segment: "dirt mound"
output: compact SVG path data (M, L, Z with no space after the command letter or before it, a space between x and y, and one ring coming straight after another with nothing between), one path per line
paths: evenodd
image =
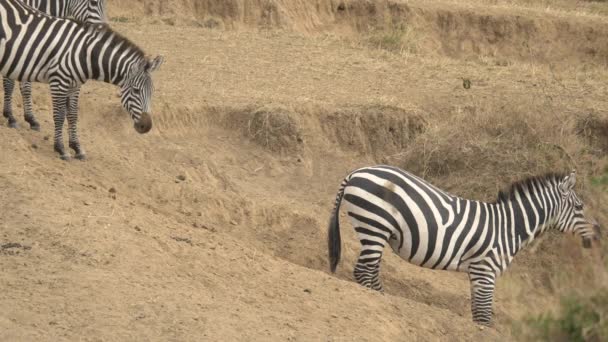
M321 126L328 138L334 141L342 147L372 156L380 163L386 160L387 156L403 151L409 143L426 129L426 122L421 114L393 106L374 105L370 106L347 106L334 112L320 115Z

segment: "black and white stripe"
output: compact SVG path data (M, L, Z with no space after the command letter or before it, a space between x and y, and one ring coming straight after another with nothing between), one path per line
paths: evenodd
M72 18L78 21L94 24L103 23L106 21L105 7L106 0L21 0L27 5L42 12L55 17ZM30 124L30 128L39 131L40 127L32 111L31 82L21 82L20 86L24 107L24 120ZM4 103L3 114L8 120L9 127L16 127L16 120L13 115L12 110L12 95L16 81L3 77L4 97Z
M572 232L582 237L585 247L590 247L591 239L599 239L599 227L595 221L586 219L583 210L583 204L574 192L575 172L568 175L551 174L527 179L513 184L507 192L501 192L495 203L488 203L463 199L447 193L416 176L394 167L386 166L374 166L356 170L345 178L339 189L333 214L329 224L328 241L330 268L334 273L340 258L339 210L343 199L348 214L361 243L362 249L354 271L355 278L361 285L381 291L383 287L379 278L379 267L386 243L402 258L414 264L429 268L465 272L469 274L471 285L471 303L473 319L477 323L490 325L495 279L505 271L517 252L546 229L554 227L565 232Z
M69 158L63 145L62 128L67 114L69 134L69 145L76 153L76 158L83 159L85 155L78 140L76 127L80 86L90 79L97 80L118 85L121 89L121 102L134 121L134 127L140 133L146 133L151 129L152 123L149 113L153 88L151 73L162 64L163 58L159 56L151 60L147 59L141 49L105 25L80 23L70 20L53 17L37 11L17 0L0 0L0 70L3 76L14 80L49 83L52 97L55 128L55 138L54 147L64 160Z

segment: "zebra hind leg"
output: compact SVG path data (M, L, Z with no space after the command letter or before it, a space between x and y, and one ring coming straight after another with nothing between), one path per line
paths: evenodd
M353 274L357 282L361 285L368 288L382 292L383 292L383 287L381 282L379 278L380 262L379 261L375 264L365 264L358 261L355 266Z
M3 79L4 97L4 101L3 116L8 119L8 126L11 128L17 128L17 122L12 112L12 96L14 88L15 82L14 80L9 79L5 77Z
M386 242L386 238L377 235L371 237L368 230L364 228L357 228L355 229L359 234L360 241L362 245L362 249L353 273L356 280L360 285L382 292L383 292L383 287L379 276L381 259Z
M40 125L36 119L34 115L32 110L33 106L32 105L31 87L31 82L20 82L20 89L22 96L24 107L24 120L30 124L30 128L36 131L40 131Z

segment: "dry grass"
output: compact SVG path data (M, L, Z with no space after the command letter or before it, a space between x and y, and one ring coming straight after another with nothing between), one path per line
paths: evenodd
M498 191L504 184L522 177L539 174L550 171L561 171L575 168L584 169L576 151L580 145L568 131L568 127L561 122L562 118L546 113L536 116L532 116L539 108L530 103L496 103L484 101L472 106L457 107L445 114L443 122L431 122L431 128L403 149L401 153L386 157L392 163L413 171L430 180L441 183L463 196L471 198L488 198L488 190Z
M295 153L300 149L303 143L301 129L297 116L290 110L281 106L266 106L251 113L251 117L248 122L248 127L247 132L249 137L261 145L273 152L286 153L288 152Z

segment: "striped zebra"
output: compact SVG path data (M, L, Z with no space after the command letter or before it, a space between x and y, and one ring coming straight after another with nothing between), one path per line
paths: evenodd
M483 325L491 325L493 296L496 278L506 270L516 253L547 229L555 228L563 232L571 232L581 237L585 248L591 247L591 240L600 240L600 226L593 220L585 218L583 204L574 191L576 176L574 172L570 174L549 174L529 178L512 184L507 192L500 192L494 204L464 199L448 194L418 177L395 167L387 166L375 166L358 169L347 176L342 183L338 192L328 231L328 244L330 269L334 273L340 259L341 245L339 226L339 212L342 199L346 201L347 213L358 235L362 248L354 270L354 276L358 283L369 288L382 291L379 270L382 254L387 243L402 258L416 265L429 268L464 272L468 273L471 287L471 304L473 321Z
M106 21L105 8L105 0L21 0L27 5L54 17L70 17L81 22L86 22L94 24L99 23L103 23ZM40 127L32 111L31 82L21 82L20 89L22 95L24 107L24 120L29 123L31 129L38 131ZM8 120L9 127L16 128L17 122L12 113L12 96L15 84L14 80L5 77L3 78L4 96L4 105L3 114Z
M106 25L81 23L72 20L53 17L35 10L18 0L0 0L0 70L3 76L20 81L41 82L50 84L53 107L53 115L55 126L54 149L65 160L69 159L69 154L65 150L63 140L63 125L67 114L69 138L69 147L74 149L76 159L85 159L85 154L79 142L77 131L78 105L80 86L90 79L115 84L121 88L121 103L129 113L134 122L134 127L138 133L147 133L152 128L152 120L149 114L153 89L151 74L164 62L161 56L149 60L141 49Z

